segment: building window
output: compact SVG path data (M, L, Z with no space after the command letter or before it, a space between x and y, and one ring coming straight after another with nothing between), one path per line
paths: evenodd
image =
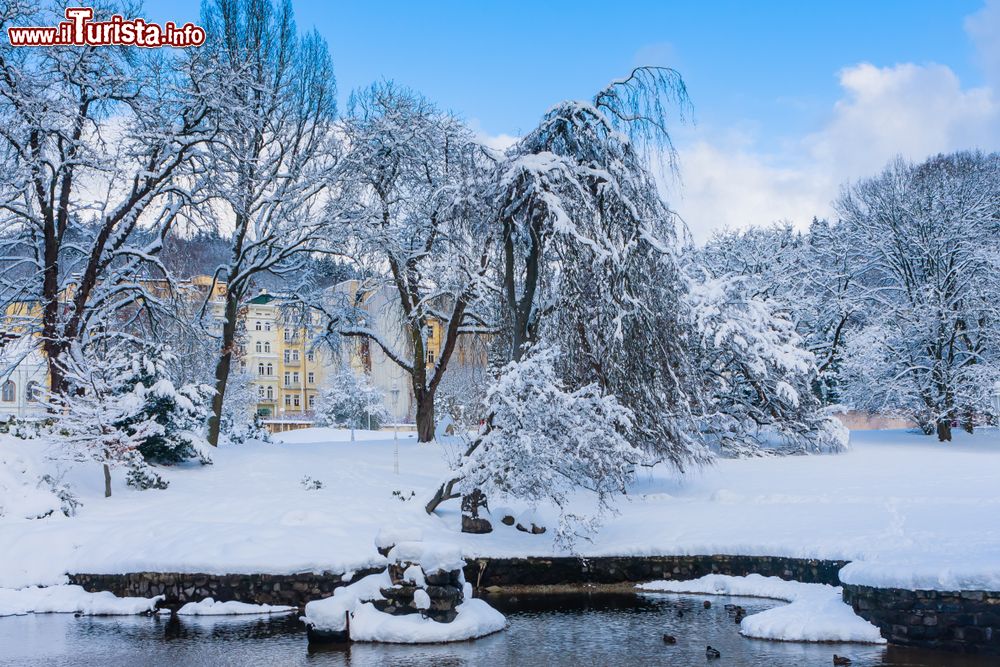
M271 351L271 347L270 342L265 341L263 345L264 349L264 353L270 353Z
M424 331L426 339L429 340L433 338L434 329L432 325L428 324L424 326Z
M315 395L311 395L309 396L308 397L308 403L309 409L314 409L315 407Z
M300 399L299 395L295 395L293 398L293 404L296 408L300 407Z
M261 331L262 329L262 324L259 320L255 322L255 328L257 331Z
M9 380L4 383L0 389L0 400L7 402L14 402L16 395L16 385L13 381Z
M291 341L291 334L290 330L286 329L284 332L284 341L287 343Z
M427 363L430 364L434 364L435 362L435 354L433 350L428 350L427 353Z
M315 353L311 351L307 353L307 359L310 363L315 361Z
M284 398L284 402L286 407L290 407L291 405L291 396L287 394Z
M259 363L258 368L258 374L262 376L265 375L265 367L263 363Z
M262 343L259 341L257 341L256 344L256 351L257 353L261 353L262 351Z
M285 386L289 386L290 384L290 379L291 375L289 372L285 372L284 375L284 382Z
M264 327L265 331L271 331L271 323L269 322L265 322Z
M258 386L258 395L260 399L264 399L265 395L265 388L262 386Z
M26 387L26 400L29 402L36 402L39 397L38 387L38 383L34 381L29 381Z
M292 361L295 362L299 362L300 358L298 350L292 350Z
M314 372L308 372L307 376L307 380L309 384L314 384L315 382L315 376Z
M295 385L298 385L300 380L300 375L298 372L294 372L293 374L292 372L292 380Z
M269 400L273 400L274 398L274 392L273 387L269 386L268 386L266 391L267 399Z
M284 354L284 359L285 363L289 363L290 361L290 351L285 349Z
M273 366L271 363L267 363L266 366L266 375L271 376L273 375Z

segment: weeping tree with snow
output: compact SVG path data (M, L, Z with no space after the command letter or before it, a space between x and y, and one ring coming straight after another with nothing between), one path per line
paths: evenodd
M191 169L191 156L210 134L207 106L178 57L167 50L68 47L0 49L0 259L0 311L27 310L20 324L25 333L35 334L47 361L50 390L58 397L68 393L67 355L101 319L135 320L157 305L160 298L137 279L166 276L156 258L163 241L201 183ZM64 5L47 3L11 3L0 16L0 31L14 25L54 25L63 19ZM105 17L131 13L112 3L98 13Z
M635 415L631 442L654 460L665 460L679 468L707 461L708 453L690 428L692 403L698 403L680 298L685 290L676 255L675 216L661 198L648 168L650 152L673 161L673 147L666 129L670 112L682 117L688 104L684 82L674 70L659 68L639 68L598 93L591 102L563 102L548 112L539 125L507 153L494 195L501 234L502 305L511 361L519 361L527 346L539 340L574 352L560 356L559 373L570 388L596 383L602 391L613 395Z
M698 399L680 298L684 288L675 253L674 215L664 203L647 168L649 151L674 159L667 126L668 109L684 111L688 101L682 79L672 69L640 68L598 93L591 102L565 102L554 107L530 133L508 151L487 187L499 233L496 249L502 331L500 342L509 361L498 383L529 360L535 347L564 350L562 354L546 353L538 363L551 364L568 398L563 408L580 399L580 411L590 411L588 427L609 437L577 443L599 451L585 453L567 443L582 436L583 428L540 446L562 447L570 458L565 469L580 488L624 490L622 470L604 466L572 465L572 457L618 457L626 422L630 453L623 464L665 460L680 468L706 461L710 454L692 428L691 404ZM467 462L488 454L482 448L518 447L518 441L494 413L464 456ZM429 512L464 488L461 474L442 486L427 505ZM594 399L613 397L621 410L597 410ZM532 472L515 465L502 473L515 478ZM550 406L530 400L520 409L544 411ZM549 499L559 503L558 487L552 486Z
M336 160L337 144L334 132L336 87L326 43L316 32L298 35L290 2L270 0L211 0L204 5L202 20L209 38L204 47L191 53L192 69L198 74L200 86L212 101L211 117L219 131L198 155L199 167L212 174L198 214L207 228L227 232L230 245L229 259L215 270L215 279L226 282L221 334L218 344L208 441L217 446L237 341L240 313L253 294L256 281L268 276L299 275L326 235L319 209ZM204 313L215 286L207 292Z
M356 373L345 367L330 375L319 393L316 410L316 419L319 426L339 426L354 429L364 429L377 430L392 417L384 405L384 397L380 391L369 383L364 375Z
M389 83L380 83L353 95L342 125L347 148L338 172L339 194L328 209L331 242L349 258L362 279L325 309L332 336L362 339L374 345L409 378L415 404L418 441L430 442L435 436L435 398L462 335L490 331L489 320L482 306L488 290L487 276L494 235L489 227L479 186L492 163L491 155L475 141L471 131L452 115L441 112L421 96ZM395 323L388 335L378 324L380 318ZM435 330L441 341L429 340ZM371 312L376 307L389 312Z

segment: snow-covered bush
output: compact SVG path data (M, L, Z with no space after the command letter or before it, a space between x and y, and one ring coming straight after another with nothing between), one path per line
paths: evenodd
M492 416L489 426L463 459L458 472L462 479L460 487L466 494L478 489L493 497L522 500L534 506L544 503L554 503L561 511L561 523L558 537L567 540L593 525L597 517L583 517L570 513L571 495L581 489L596 495L598 514L610 508L613 496L624 492L636 463L643 459L642 453L627 440L632 422L632 413L593 384L574 390L567 389L556 374L557 350L538 348L518 362L508 364L486 395L488 411Z
M343 368L331 375L319 393L316 410L316 421L319 426L340 426L359 429L366 428L377 430L390 419L390 415L384 404L384 397L378 389L370 385L364 376L356 374L349 369Z

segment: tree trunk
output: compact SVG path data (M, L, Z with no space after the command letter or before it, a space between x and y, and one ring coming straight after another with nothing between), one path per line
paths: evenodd
M435 420L434 393L426 390L416 396L416 421L418 437L418 442L423 443L433 441L435 437Z
M107 463L103 464L103 468L105 487L105 497L108 498L112 496L111 479L110 467Z
M213 446L218 446L221 427L221 420L226 389L230 373L237 326L238 310L238 297L231 291L227 291L225 312L223 325L221 350L215 371L215 392L212 399L212 413L209 419L208 430L208 442Z
M947 418L937 420L936 430L939 442L949 442L952 440L951 427L951 420Z
M965 431L970 434L974 434L974 411L970 408L965 411L965 414L962 426Z
M45 341L43 345L49 379L50 394L55 397L64 396L68 390L68 386L64 370L62 364L62 356L65 351L65 346L53 341Z

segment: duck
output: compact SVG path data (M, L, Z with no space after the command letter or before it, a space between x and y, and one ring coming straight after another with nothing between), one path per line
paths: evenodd
M834 653L833 660L833 664L839 666L845 667L851 665L852 661L848 658L844 656L840 656Z
M706 657L709 659L716 659L721 657L721 652L714 648L709 645L706 648Z
M663 634L662 638L664 643L671 645L678 643L676 637L668 634Z
M711 602L709 600L705 600L703 603L703 607L708 610L711 606Z

